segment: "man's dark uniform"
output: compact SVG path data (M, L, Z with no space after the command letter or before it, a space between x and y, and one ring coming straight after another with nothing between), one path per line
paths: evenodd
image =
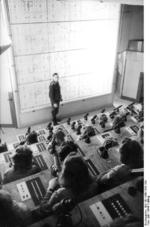
M50 84L49 89L49 97L51 102L52 108L52 119L54 124L57 124L56 114L57 115L59 111L59 104L62 99L61 94L59 82L52 81ZM54 107L54 104L57 104L57 107Z

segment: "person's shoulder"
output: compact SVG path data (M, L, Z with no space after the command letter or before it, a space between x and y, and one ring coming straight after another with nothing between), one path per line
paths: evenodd
M74 196L72 192L70 192L72 191L68 189L63 187L61 187L55 191L54 192L51 197L48 203L52 205L57 203L66 198L73 198Z
M41 171L40 167L38 165L34 164L33 164L31 169L29 170L29 174L33 174Z
M126 165L123 164L119 165L115 167L112 169L114 171L110 172L110 179L112 177L115 181L115 179L118 180L123 180L123 178L129 176L130 174L130 168Z
M122 165L118 165L112 169L114 170L114 171L122 173L126 173L130 172L130 168L126 165L124 164L120 164Z
M21 214L23 214L28 213L29 209L25 204L21 202L16 202L14 199L13 202L13 207L15 211Z
M4 174L4 176L8 176L14 173L14 168L10 167L12 168L7 169Z
M15 212L18 218L24 222L26 223L24 224L28 224L28 222L30 222L31 217L31 213L29 208L23 203L21 202L16 202L14 199L13 202L13 209Z
M117 178L121 176L121 177L127 174L128 174L128 167L126 165L122 164L121 164L119 165L118 165L109 170L108 172L101 176L99 178L100 181L105 181L105 180Z
M14 168L9 168L9 169L5 171L3 179L3 183L7 183L11 182L14 178L15 173Z
M72 198L73 196L73 194L70 189L69 189L62 187L56 190L58 191L55 191L55 199L56 197L59 202L61 199L69 198Z

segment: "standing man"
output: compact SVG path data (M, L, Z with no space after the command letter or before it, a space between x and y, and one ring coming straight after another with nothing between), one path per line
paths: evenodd
M52 108L52 120L54 125L57 125L58 124L56 116L58 114L59 110L59 105L60 101L62 101L61 91L59 83L59 77L58 73L54 73L52 77L53 77L49 87L49 97L51 102Z

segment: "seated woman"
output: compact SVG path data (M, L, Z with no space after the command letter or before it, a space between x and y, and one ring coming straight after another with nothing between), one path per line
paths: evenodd
M49 212L53 210L53 206L58 203L62 200L68 198L72 199L77 203L95 195L98 191L98 186L94 178L91 177L88 170L88 167L84 159L81 157L72 152L65 159L63 163L62 169L60 173L58 178L54 178L50 180L46 195L43 201L42 206L42 210L48 211Z
M54 160L53 170L53 174L55 170L55 174L61 171L61 165L64 160L67 156L69 154L72 152L77 152L78 147L77 146L76 144L65 135L63 131L59 130L54 134L54 135L52 140L48 147L48 149L53 156Z
M103 189L105 188L105 190L110 189L110 188L120 184L129 179L135 174L133 173L140 172L141 170L141 174L143 171L144 170L139 168L143 168L143 150L141 146L137 141L129 139L127 139L122 145L120 149L120 160L122 164L116 166L104 174L98 177L97 180L97 181L100 185L103 184Z
M28 222L30 222L30 213L27 207L22 203L17 203L16 201L12 200L11 196L7 191L1 190L0 191L0 226L3 227L23 227L27 226Z
M33 157L32 152L29 147L25 146L20 146L20 147L16 149L16 153L13 157L14 166L7 170L4 175L3 183L5 184L16 180L36 173L40 171L40 168L34 164L33 163L32 161Z
M38 143L38 135L36 131L33 131L29 133L26 138L26 144L29 145L36 143Z

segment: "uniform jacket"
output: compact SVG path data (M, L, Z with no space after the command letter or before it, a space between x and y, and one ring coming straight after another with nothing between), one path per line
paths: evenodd
M61 98L61 93L60 86L58 82L53 81L50 83L49 90L49 97L51 101L52 106L54 103L57 103L61 101L62 97Z

